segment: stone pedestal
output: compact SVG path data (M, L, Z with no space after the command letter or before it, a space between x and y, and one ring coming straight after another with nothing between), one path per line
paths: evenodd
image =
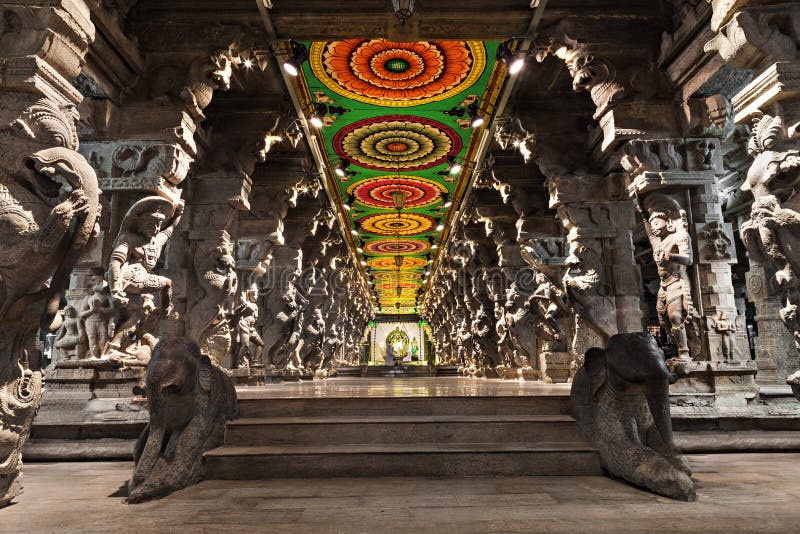
M546 363L546 373L548 378L554 383L564 383L571 382L573 376L576 370L576 365L573 356L568 352L544 352L539 355Z
M146 368L126 368L120 369L104 360L91 360L77 361L71 360L58 363L55 369L47 371L45 375L46 385L42 399L42 405L34 423L31 438L25 450L26 456L39 460L119 458L131 458L133 445L149 419L146 399L133 393L133 389L144 380Z
M685 366L686 372L670 389L672 404L678 406L692 406L697 408L701 411L711 411L721 408L741 408L755 405L760 387L755 383L756 363L749 360L743 361L715 362L690 362Z

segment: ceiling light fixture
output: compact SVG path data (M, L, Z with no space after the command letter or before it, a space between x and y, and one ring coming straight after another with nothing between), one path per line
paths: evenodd
M436 228L437 233L438 232L442 232L444 230L444 226L443 224L439 224Z
M499 45L496 54L496 59L506 65L509 73L513 75L518 73L523 69L527 53L518 51L519 45L517 39L509 39Z
M327 107L323 104L319 103L315 103L313 109L314 113L310 119L310 123L317 128L322 128L324 125L324 118L327 111Z
M394 258L394 262L396 266L396 267L400 268L402 266L404 259L402 255L395 255Z
M477 102L474 102L468 106L467 110L470 116L470 123L471 127L476 128L482 126L484 123L484 119L480 113L478 107Z
M448 164L447 169L448 173L452 175L456 175L460 173L462 169L462 165L457 162L455 156L448 156L447 158Z
M404 207L406 196L404 192L400 190L395 190L390 193L394 207L397 211L401 211Z
M308 58L308 49L304 44L291 40L289 41L290 53L290 57L284 63L284 69L290 76L294 77L298 76L302 65Z
M408 19L413 15L413 12L415 0L392 0L392 2L394 13L399 20L400 20L401 24L405 24Z
M334 169L336 176L343 177L347 175L347 170L350 164L350 161L344 158Z
M444 193L443 195L442 193L443 204L443 208L447 208L451 207L453 203L452 202L449 198L449 194L448 193Z

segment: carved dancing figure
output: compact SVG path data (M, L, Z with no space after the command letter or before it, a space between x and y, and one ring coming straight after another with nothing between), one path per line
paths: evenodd
M687 339L686 326L690 320L692 313L691 287L686 268L693 264L693 253L685 213L674 200L659 193L649 197L645 206L650 216L643 221L653 250L653 258L656 264L660 280L660 286L657 297L657 311L661 325L670 333L677 347L679 358L686 360L691 360Z
M238 317L237 326L237 337L238 347L237 356L235 364L241 367L250 367L251 364L260 360L261 352L264 346L264 342L257 332L256 328L259 312L256 302L257 298L257 288L251 288L242 293L242 301L234 315Z

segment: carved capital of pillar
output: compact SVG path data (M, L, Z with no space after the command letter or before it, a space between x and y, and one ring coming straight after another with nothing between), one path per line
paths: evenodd
M120 141L95 141L83 143L80 151L96 170L102 190L108 193L119 191L132 191L150 194L159 194L168 198L177 199L182 194L179 188L185 179L194 159L181 144L152 140L122 140Z
M758 72L771 63L796 60L797 56L796 48L797 44L795 36L784 34L785 28L795 27L800 17L800 6L779 1L755 2L751 0L712 0L713 12L711 22L711 30L717 34L704 45L705 52L718 52L725 62L736 67L751 69Z

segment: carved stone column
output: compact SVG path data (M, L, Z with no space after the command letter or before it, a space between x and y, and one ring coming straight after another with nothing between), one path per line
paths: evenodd
M95 172L78 151L78 138L75 125L82 96L70 83L77 77L95 30L86 3L81 0L33 0L26 2L0 2L0 103L0 227L2 231L0 250L0 396L0 425L4 435L0 453L0 508L22 492L22 449L29 435L33 419L39 407L42 392L41 349L36 340L37 328L51 332L59 327L58 305L72 269L95 235L95 225L100 214L99 191Z
M250 177L246 174L237 177L223 174L217 175L212 173L194 177L191 189L189 239L190 269L186 274L186 290L185 327L187 336L197 341L203 354L207 354L215 365L231 369L232 328L229 321L238 292L238 277L235 271L235 260L231 233L235 231L238 212L249 209Z
M563 281L575 311L575 335L572 345L573 352L579 356L592 346L603 346L608 336L621 332L641 331L641 310L639 306L641 291L641 276L634 260L631 233L635 224L634 207L628 200L604 200L615 197L612 193L623 188L613 180L594 176L549 176L547 183L550 199L550 207L557 209L559 218L566 229L569 252L566 262L568 269Z
M795 259L797 253L793 244L798 234L795 219L800 216L795 193L787 190L796 188L797 165L795 161L798 150L796 126L800 118L798 35L796 30L800 14L800 4L775 1L754 2L750 0L712 0L711 31L716 34L705 46L706 51L717 52L728 65L750 70L755 78L732 99L735 123L743 125L754 124L747 151L754 159L741 190L754 197L749 220L741 224L741 234L751 261L751 271L748 275L748 291L757 309L758 336L755 341L756 359L765 370L758 378L769 384L782 379L800 366L797 349L800 332L796 311L800 302L796 279L799 270ZM788 339L774 329L776 315L780 318L794 338L794 355Z

